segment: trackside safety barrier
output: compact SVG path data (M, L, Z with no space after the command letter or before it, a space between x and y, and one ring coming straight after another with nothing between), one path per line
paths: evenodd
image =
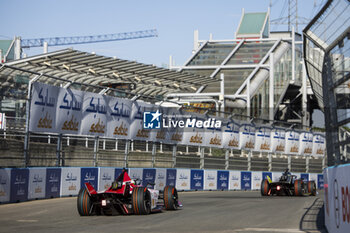
M324 170L324 174L325 206L325 224L327 228L328 232L341 233L346 233L350 232L350 164L340 165L341 166L330 167Z
M22 201L78 195L79 189L88 181L98 190L103 190L109 187L122 171L122 168L104 167L71 167L51 168L11 168L0 169L0 203L18 202ZM175 186L180 191L209 190L259 190L261 182L264 177L269 176L275 181L281 176L281 172L265 172L222 170L181 169L167 168L129 168L128 171L131 178L139 180L142 185L161 190L167 185ZM323 189L323 174L307 173L292 173L306 180L315 180L318 188Z

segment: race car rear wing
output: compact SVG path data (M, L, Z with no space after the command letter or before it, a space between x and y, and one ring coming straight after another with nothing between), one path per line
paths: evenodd
M89 183L85 183L85 186L90 195L97 194L97 193L93 186Z

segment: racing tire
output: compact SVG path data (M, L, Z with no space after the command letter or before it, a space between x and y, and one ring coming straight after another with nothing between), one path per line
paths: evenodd
M166 210L176 210L178 206L178 194L176 188L172 186L166 186L164 189L164 205Z
M151 195L147 188L145 187L135 187L133 188L132 199L132 205L134 214L139 215L147 215L151 213Z
M265 180L262 180L261 187L261 195L264 196L268 196L269 191L270 189L270 185L267 179L263 179Z
M85 187L81 188L78 194L77 203L77 208L80 215L81 216L88 216L92 215L91 211L92 207L92 201L90 195Z
M294 185L294 192L295 196L303 196L304 193L303 188L304 184L302 180L295 180Z
M308 181L307 186L308 194L309 192L311 196L316 196L316 186L315 181Z

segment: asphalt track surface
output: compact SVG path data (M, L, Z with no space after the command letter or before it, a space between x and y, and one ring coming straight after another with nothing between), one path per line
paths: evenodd
M76 204L76 197L72 197L33 201L20 203L0 205L0 232L15 233L26 233L37 232L44 233L92 232L96 233L105 232L121 232L125 233L140 232L218 232L300 232L325 232L323 225L323 193L319 193L316 197L261 197L260 192L252 191L210 191L205 192L183 192L178 195L184 205L183 209L175 211L165 211L144 216L131 215L127 216L92 216L82 217L78 215Z

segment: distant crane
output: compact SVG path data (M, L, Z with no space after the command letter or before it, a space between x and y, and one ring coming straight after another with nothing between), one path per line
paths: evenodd
M65 45L82 44L102 42L113 41L124 40L144 38L155 37L159 36L156 29L152 29L150 30L144 30L140 31L128 32L112 34L98 35L86 36L64 37L39 38L33 39L21 39L21 47L26 48L48 46L58 46Z

